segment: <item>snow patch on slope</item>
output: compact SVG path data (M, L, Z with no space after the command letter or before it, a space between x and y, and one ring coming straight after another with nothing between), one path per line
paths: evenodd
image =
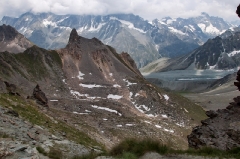
M93 84L78 84L82 87L89 88L93 88L106 87L104 86Z
M106 97L109 99L116 99L117 100L122 98L124 96L110 94Z
M235 56L236 54L240 54L240 50L236 50L238 51L233 51L229 53L228 54L229 57Z
M106 107L102 107L94 105L91 105L92 108L103 110L110 112L115 113L120 116L122 116L122 114L117 111Z
M166 101L168 101L170 99L168 95L164 94L166 95L163 95Z
M171 32L176 33L182 35L186 35L188 34L184 33L183 32L172 27L167 27L169 28Z
M43 22L42 22L45 27L48 27L50 24L50 26L57 27L57 24L54 22L50 21L47 19L43 19Z
M128 79L123 79L124 82L127 82L127 87L131 85L138 84L136 83L132 83L127 80Z
M83 74L83 73L79 71L79 75L76 77L80 80L85 79L82 77L86 74Z
M130 29L136 30L142 33L146 33L144 30L134 27L134 24L128 21L117 19L119 18L114 17L110 17L110 20L117 20L123 24L124 25L125 25Z

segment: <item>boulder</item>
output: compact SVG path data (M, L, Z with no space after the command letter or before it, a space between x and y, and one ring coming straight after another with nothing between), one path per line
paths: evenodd
M212 110L208 111L206 111L206 115L211 118L213 118L218 116L218 113L216 111Z
M16 95L20 96L20 95L17 91L17 86L15 84L11 84L6 81L4 81L4 82L6 86L7 92L12 95Z
M33 91L33 98L37 100L37 103L43 106L48 107L48 100L44 92L43 93L39 86L38 84L37 84Z

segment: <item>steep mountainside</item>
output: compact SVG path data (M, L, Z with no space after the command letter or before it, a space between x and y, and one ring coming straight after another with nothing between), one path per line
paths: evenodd
M237 32L237 28L234 30L229 30L220 36L217 36L217 37L213 39L209 39L205 44L196 49L190 53L181 57L173 59L170 59L167 64L163 67L157 68L154 69L155 72L162 71L174 70L193 69L232 69L237 67L240 65L239 61L240 55L240 45L239 40L240 36L240 32ZM143 69L144 70L151 70L148 68L152 65L148 64L150 65Z
M179 18L175 20L165 18L161 21L157 20L150 22L146 21L140 17L132 14L118 14L102 16L84 15L57 15L50 13L33 14L28 12L20 16L19 18L3 17L0 23L11 25L37 45L46 49L57 49L65 47L71 28L75 28L80 35L87 38L91 38L95 37L99 39L104 43L113 46L119 52L128 52L136 63L138 68L144 66L148 63L161 57L176 57L187 53L198 47L199 45L204 43L206 40L214 35L219 35L220 32L227 29L232 26L225 22L220 18L214 17L204 14L196 18L184 19Z
M0 27L0 52L6 51L14 53L17 53L25 51L28 48L32 46L33 46L33 44L21 34L17 32L14 28L10 26L3 25L1 26Z
M209 39L221 34L222 33L231 27L233 27L234 26L224 21L222 18L209 16L207 13L203 13L199 16L186 19L181 18L173 19L171 17L167 17L160 20L156 19L152 22L153 24L154 25L159 27L160 28L167 28L173 33L180 39L184 41L193 42L197 43L201 45Z
M30 103L37 98L37 103L43 104L43 106L39 106L48 117L55 121L63 122L74 129L89 136L106 147L109 148L124 139L129 138L143 138L150 137L167 144L171 143L172 147L179 148L186 148L187 143L186 136L190 131L192 126L197 124L204 117L202 108L192 103L186 99L170 92L166 92L147 82L138 71L134 62L127 53L117 54L113 48L104 44L96 38L91 39L87 39L78 35L76 29L72 29L68 43L65 48L54 51L48 51L35 46L29 48L22 53L14 54L7 52L0 53L0 84L2 93L8 92L14 95L19 95L24 98ZM69 135L66 130L65 136Z

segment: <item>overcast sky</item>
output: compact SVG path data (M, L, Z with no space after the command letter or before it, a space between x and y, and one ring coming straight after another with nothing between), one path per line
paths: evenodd
M132 13L140 16L147 20L160 19L164 17L169 16L173 18L181 17L185 18L199 15L203 12L205 12L212 16L216 16L221 17L228 21L238 20L240 21L235 13L236 9L240 2L239 0L0 0L0 20L4 16L10 16L17 17L22 14L28 11L31 11L35 13L42 12L52 12L56 14L86 14L103 15L115 13Z

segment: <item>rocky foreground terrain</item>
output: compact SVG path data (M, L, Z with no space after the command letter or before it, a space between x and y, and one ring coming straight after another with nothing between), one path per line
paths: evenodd
M233 100L225 109L211 110L207 111L206 114L209 118L200 122L203 124L200 126L195 127L190 135L188 136L189 146L195 148L200 148L206 146L220 149L225 150L229 150L240 146L239 126L240 122L239 123L240 117L239 119L240 103L240 96L236 96ZM240 71L238 71L237 74L237 80L238 82L234 82L234 85L238 87L239 91L240 85L239 83L240 79Z

